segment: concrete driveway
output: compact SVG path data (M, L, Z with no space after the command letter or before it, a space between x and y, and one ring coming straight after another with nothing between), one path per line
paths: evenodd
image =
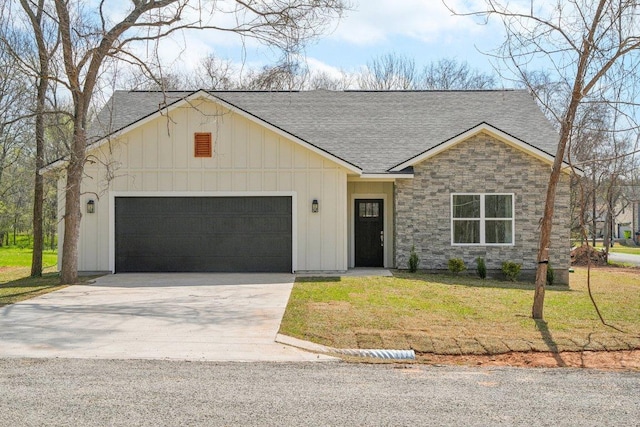
M295 276L290 274L118 274L101 277L92 284L73 286L19 303L0 308L0 357L54 357L124 359L167 359L237 361L305 361L330 359L274 342L287 303Z
M609 260L611 261L630 264L637 266L640 266L640 255L628 254L609 252Z

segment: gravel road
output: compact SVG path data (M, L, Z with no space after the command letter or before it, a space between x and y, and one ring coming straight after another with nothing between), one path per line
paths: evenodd
M437 367L414 365L360 365L335 362L321 363L224 363L136 360L48 359L0 359L0 426L146 426L295 425L550 425L640 425L640 372L605 372L593 370Z

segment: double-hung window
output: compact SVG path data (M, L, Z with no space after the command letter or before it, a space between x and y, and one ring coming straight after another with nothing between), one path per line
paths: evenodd
M477 194L461 193L451 195L451 236L453 245L514 245L514 194Z

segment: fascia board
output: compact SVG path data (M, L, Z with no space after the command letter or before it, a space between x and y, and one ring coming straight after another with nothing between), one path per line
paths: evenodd
M522 141L505 132L486 123L482 123L472 128L459 134L444 142L439 144L428 150L390 169L390 172L398 172L408 167L413 166L442 152L461 142L481 133L485 133L493 137L542 161L548 164L553 164L554 160L554 156L529 144ZM563 162L564 166L562 170L566 173L571 173L569 163Z

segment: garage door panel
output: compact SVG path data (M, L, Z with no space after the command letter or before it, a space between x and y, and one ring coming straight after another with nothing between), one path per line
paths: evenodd
M202 246L205 252L213 256L228 256L231 254L237 254L234 256L273 256L274 252L278 255L279 251L273 248L285 248L290 254L291 248L291 241L278 235L267 234L258 236L247 233L242 234L218 234L212 239L203 239Z
M291 256L292 250L292 230L291 197L136 197L117 197L116 202L116 272L179 271L271 271L290 272L292 268Z
M201 235L196 230L202 230L204 224L202 218L193 216L185 216L180 218L157 215L152 215L145 217L128 217L126 221L121 221L119 225L119 232L129 237L136 236L146 236L159 234L159 237L165 237L170 238L177 234L188 234ZM159 229L159 224L162 224L162 229Z

